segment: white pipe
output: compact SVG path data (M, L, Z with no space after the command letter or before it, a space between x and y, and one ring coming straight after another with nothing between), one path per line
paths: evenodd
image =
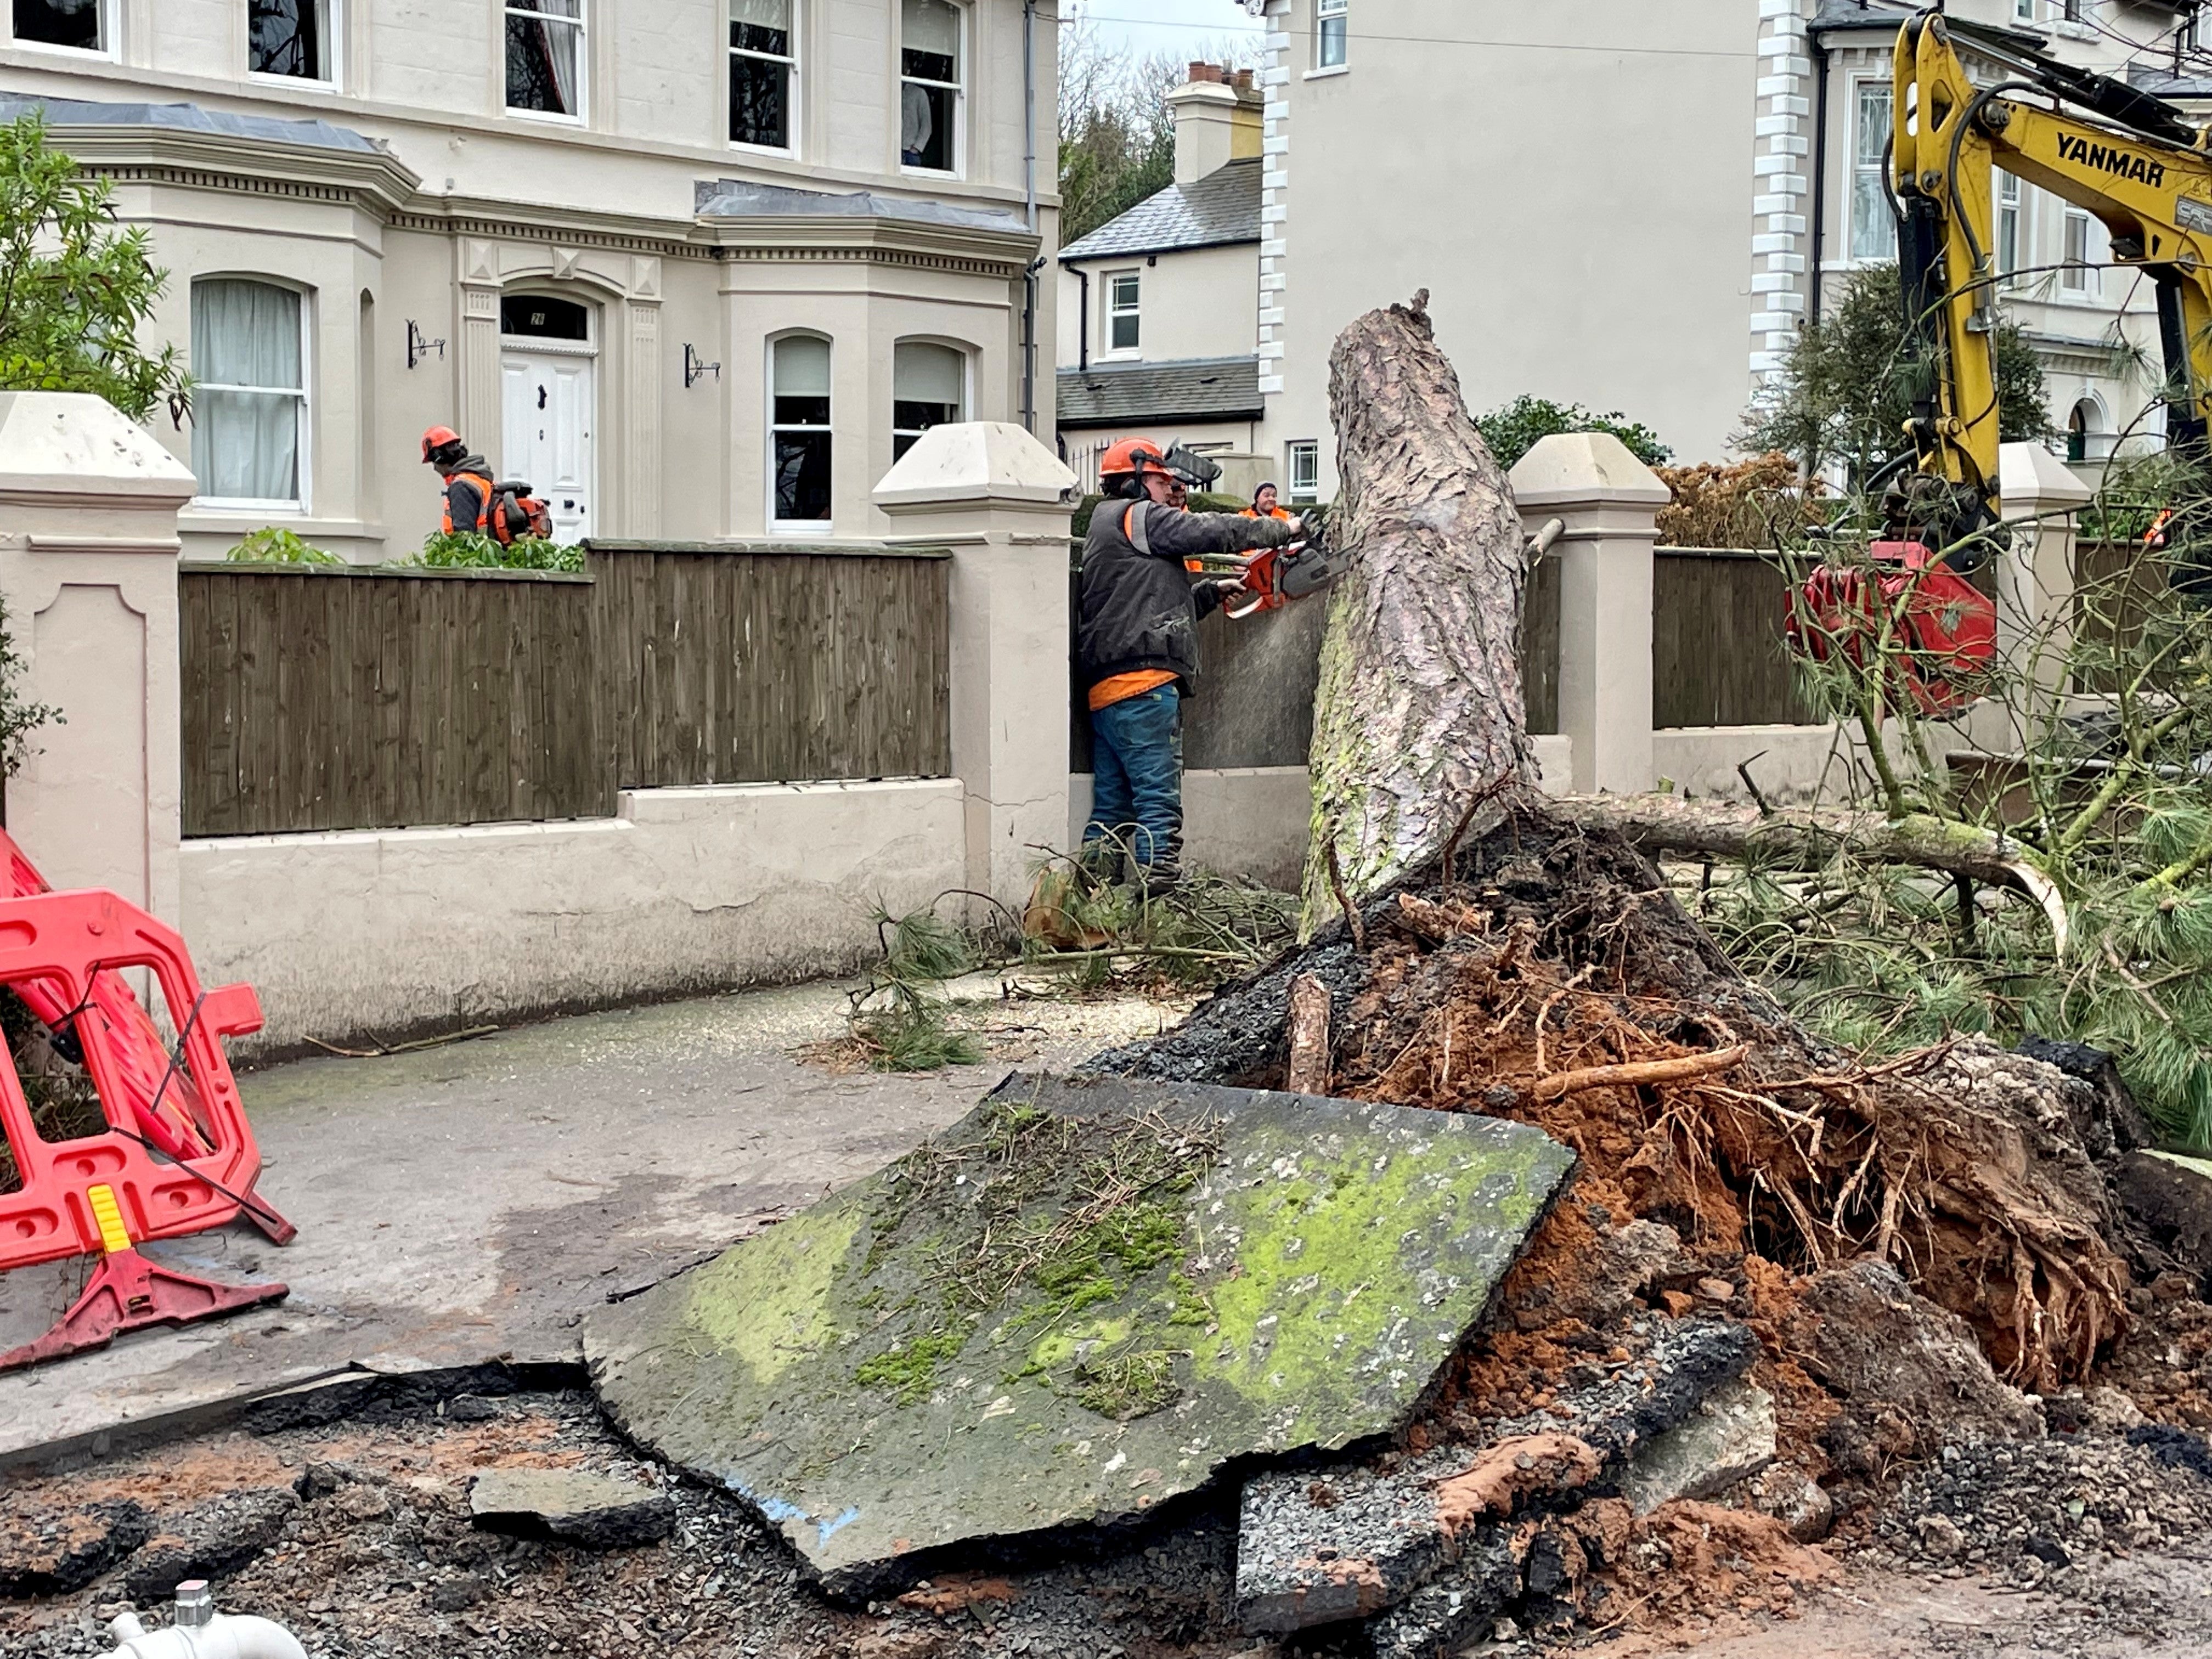
M149 1633L135 1613L125 1613L112 1620L108 1629L118 1645L102 1659L309 1659L303 1646L287 1629L268 1620L252 1616L230 1616L215 1613L204 1581L189 1581L178 1586L176 1622L169 1627Z

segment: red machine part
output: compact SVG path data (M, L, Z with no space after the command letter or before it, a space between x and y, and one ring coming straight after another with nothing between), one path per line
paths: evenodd
M1790 593L1785 628L1793 647L1821 662L1839 655L1859 665L1882 646L1886 629L1894 657L1893 696L1901 692L1924 714L1940 717L1961 711L1981 696L1996 655L1996 611L1990 599L1917 542L1879 542L1871 546L1872 569L1824 566Z
M223 1286L147 1261L133 1246L220 1227L243 1212L279 1244L296 1230L252 1190L262 1166L220 1038L259 1030L260 1007L249 985L202 990L180 938L153 917L111 892L82 890L0 900L0 979L64 1040L74 1039L108 1126L106 1132L50 1143L39 1133L15 1064L0 1066L0 1131L12 1153L20 1185L0 1195L0 1271L87 1255L104 1257L80 1300L46 1338L0 1356L0 1370L94 1346L144 1325L210 1316L283 1295L283 1285ZM119 972L149 971L180 1028L173 1054ZM175 1126L179 1106L201 1149L180 1158L142 1129L149 1116ZM20 887L27 863L10 842L4 849Z

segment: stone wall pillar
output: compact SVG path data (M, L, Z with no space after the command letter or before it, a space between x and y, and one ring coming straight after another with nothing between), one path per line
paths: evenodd
M1018 908L1027 892L1036 848L1064 846L1066 838L1069 762L1069 539L1075 477L1051 452L1019 426L1004 422L969 422L937 427L924 434L874 489L872 501L892 521L890 543L951 551L951 696L952 768L964 787L967 885Z
M1525 528L1531 534L1553 517L1564 520L1566 529L1549 556L1561 563L1559 707L1561 732L1572 741L1572 787L1577 792L1643 793L1654 787L1652 622L1656 514L1672 499L1669 489L1617 438L1601 432L1552 435L1540 441L1511 471L1510 483Z
M1996 562L1999 649L2024 674L2031 673L2045 691L2059 692L2071 639L2078 509L2093 497L2094 491L2041 443L2017 441L2001 447L2001 514L2014 526L2013 547Z
M83 394L0 392L0 591L8 630L24 664L21 690L29 701L57 707L62 718L32 734L33 756L6 791L8 829L56 888L108 887L175 926L179 921L180 710L177 513L194 495L193 476L151 435L99 398Z

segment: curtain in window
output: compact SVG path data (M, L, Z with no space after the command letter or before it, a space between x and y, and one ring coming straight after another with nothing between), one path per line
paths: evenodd
M814 337L793 337L775 343L773 361L773 395L775 519L781 522L826 522L831 519L830 346L828 341Z
M901 342L894 347L894 460L902 456L921 433L937 425L960 421L964 394L965 364L962 355L951 348L929 342Z
M951 82L958 80L960 19L957 8L946 0L902 0L902 43L904 73L920 79Z
M299 500L298 473L302 379L301 295L293 290L244 280L208 280L193 285L191 370L199 384L192 394L193 465L201 495L223 499L289 501Z
M1858 88L1854 143L1854 181L1850 250L1854 259L1893 258L1896 252L1896 229L1884 185L1885 171L1890 164L1893 94L1889 86L1869 83Z
M577 96L579 46L583 0L519 0L507 15L507 72L508 106L571 115L580 114Z
M248 0L249 67L257 72L310 79L325 78L319 28L321 0Z
M902 159L903 165L949 172L954 167L957 86L960 77L960 14L947 0L902 0Z

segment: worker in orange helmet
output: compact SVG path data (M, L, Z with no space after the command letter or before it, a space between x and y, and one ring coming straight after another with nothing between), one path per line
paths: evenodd
M1198 622L1244 587L1236 577L1191 580L1185 561L1288 545L1305 534L1299 522L1184 511L1180 498L1190 484L1159 445L1146 439L1126 439L1111 446L1101 466L1104 499L1093 512L1083 555L1077 655L1094 736L1093 805L1083 837L1085 857L1097 860L1109 841L1125 845L1147 892L1164 890L1179 879L1182 829L1181 710L1199 669Z
M447 426L433 425L423 433L421 441L422 462L433 466L444 482L442 530L448 534L459 531L487 532L495 489L491 468L482 457L471 452L458 433Z

